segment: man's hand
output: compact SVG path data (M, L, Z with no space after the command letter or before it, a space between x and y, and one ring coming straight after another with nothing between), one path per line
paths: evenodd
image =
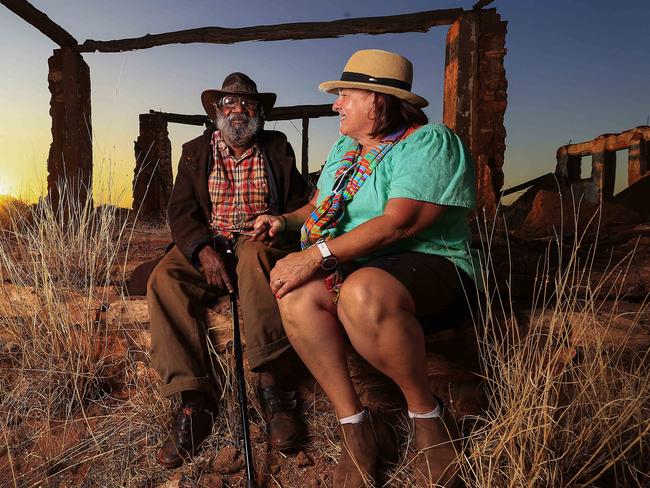
M208 284L215 286L222 290L226 290L230 293L234 293L234 289L227 271L227 268L221 255L214 250L210 245L205 245L199 252L198 257L201 263L202 271L206 278Z
M286 228L286 218L283 216L274 216L265 214L257 217L253 226L253 232L251 240L256 241L261 241L268 245L276 236Z

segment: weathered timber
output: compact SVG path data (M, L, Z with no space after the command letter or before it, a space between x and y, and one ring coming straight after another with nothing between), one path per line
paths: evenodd
M476 167L478 206L479 211L492 216L496 211L496 205L503 183L503 169L505 146L505 135L504 116L507 105L507 83L503 61L505 53L506 22L502 21L495 9L478 10L463 13L450 27L447 36L444 85L443 122L455 131L471 151Z
M52 118L52 139L48 159L48 192L54 205L58 205L61 196L59 193L60 185L65 184L68 198L84 202L92 187L92 139L90 71L82 56L70 47L54 50L53 56L49 58L48 86L51 94L50 107L50 114Z
M616 151L626 149L630 146L633 136L638 134L642 134L645 140L650 140L650 126L639 126L632 129L616 134L604 134L590 141L572 144L565 146L570 156L585 156L593 153L595 141L602 138L604 139L605 149L608 151Z
M308 159L308 147L309 139L308 135L309 127L309 118L306 117L302 119L302 152L301 169L301 173L303 177L307 178L309 174Z
M492 3L493 3L494 0L480 0L476 2L472 7L473 10L478 10Z
M590 141L566 145L558 148L556 156L557 160L556 173L562 180L564 184L570 185L574 193L582 195L588 202L595 203L612 200L614 196L615 181L616 151L628 149L628 185L633 185L648 174L648 147L650 143L650 126L639 126L617 134L603 134ZM591 178L581 179L581 158L592 155Z
M532 186L542 181L546 180L549 176L555 173L547 173L547 174L537 177L502 191L500 195L505 196L514 193Z
M162 116L166 122L183 124L188 125L202 126L203 125L210 124L211 122L210 118L206 115L192 115L172 113L161 112L150 110L148 113Z
M331 104L323 104L319 105L302 105L273 108L270 113L266 115L265 119L269 121L291 120L309 118L315 118L333 116L338 114L331 109ZM167 122L200 126L212 123L207 115L191 115L161 112L150 110L149 114L159 114L163 116Z
M146 221L164 220L171 193L173 182L171 159L171 143L168 136L167 121L163 114L157 113L141 114L139 118L140 126L140 134L134 145L136 161L133 184L133 209L138 210L140 219Z
M288 120L307 118L314 118L336 116L338 114L332 110L332 104L319 104L317 105L301 105L273 108L270 113L266 117L266 119L271 121Z
M87 40L76 48L81 52L117 52L150 48L170 44L206 43L227 44L250 41L270 41L333 38L357 34L369 34L374 35L390 33L419 32L427 32L431 27L451 24L463 13L463 9L443 9L399 15L370 17L338 20L326 22L306 22L256 26L240 28L206 27L149 35L140 37L105 41Z
M4 5L10 10L41 32L61 47L74 46L78 44L77 40L68 32L50 19L47 15L36 8L28 2L24 0L0 0L0 4Z

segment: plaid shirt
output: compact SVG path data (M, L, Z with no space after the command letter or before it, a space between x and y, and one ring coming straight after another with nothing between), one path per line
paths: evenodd
M208 186L212 208L210 228L214 235L224 235L230 238L235 234L247 233L251 231L256 217L269 212L269 190L267 176L261 151L256 143L237 159L231 152L222 137L220 131L214 131L212 138L212 145L214 160L214 165L208 179Z

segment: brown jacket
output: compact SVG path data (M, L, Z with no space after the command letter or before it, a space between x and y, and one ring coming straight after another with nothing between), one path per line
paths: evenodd
M214 163L211 142L212 129L207 129L201 136L184 144L176 179L172 192L168 209L168 217L173 241L190 261L195 262L197 249L210 241L209 223L211 216L211 205L208 187L208 179ZM285 135L281 132L261 130L258 136L258 142L262 151L269 182L269 198L270 214L275 215L295 210L308 202L310 191L309 187L296 168L294 152Z

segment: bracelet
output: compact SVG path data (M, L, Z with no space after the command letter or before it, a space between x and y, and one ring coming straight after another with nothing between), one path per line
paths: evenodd
M287 225L287 218L282 214L277 217L281 219L282 219L283 224L280 230L280 232L282 232L286 229Z

